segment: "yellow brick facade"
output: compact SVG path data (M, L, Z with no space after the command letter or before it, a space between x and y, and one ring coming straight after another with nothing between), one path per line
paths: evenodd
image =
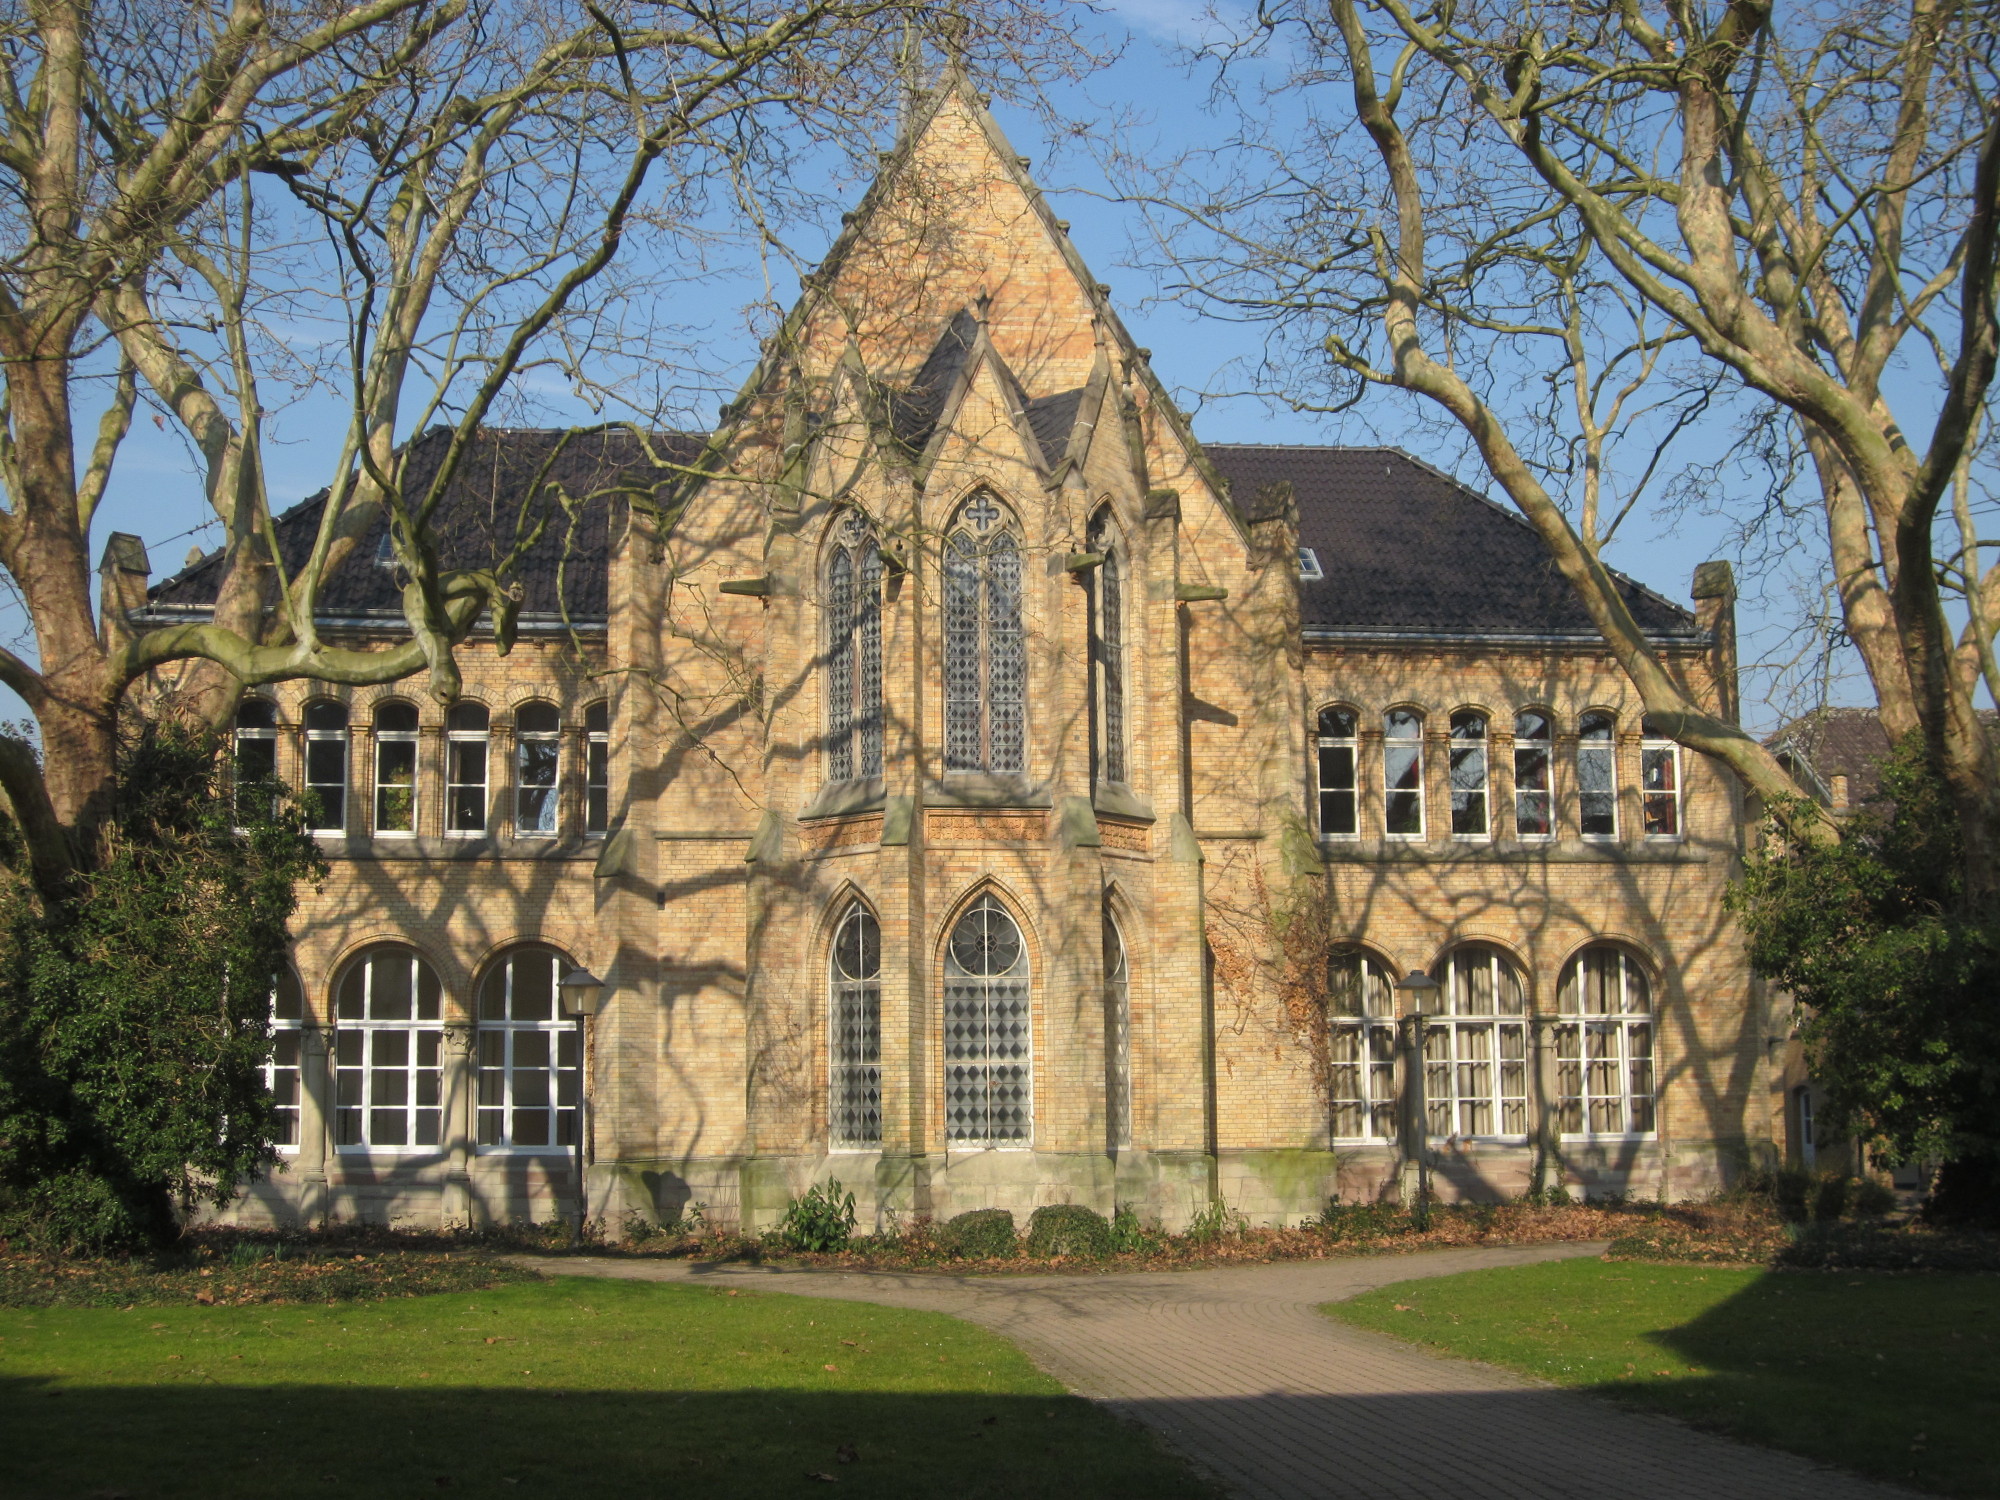
M573 1190L565 1151L484 1151L474 1144L479 983L511 946L543 942L608 983L588 1044L590 1200L596 1216L668 1218L698 1202L711 1221L768 1227L803 1186L833 1176L857 1190L864 1222L1071 1200L1180 1222L1218 1196L1258 1221L1297 1220L1326 1200L1395 1190L1395 1149L1333 1140L1324 1088L1268 983L1277 942L1243 918L1303 877L1331 882L1336 926L1398 974L1434 968L1457 942L1487 941L1513 956L1540 1013L1567 958L1591 940L1626 942L1658 977L1659 1122L1646 1139L1436 1146L1437 1190L1490 1197L1561 1179L1591 1191L1677 1194L1711 1184L1754 1147L1764 1025L1721 895L1735 862L1740 813L1726 777L1686 756L1686 838L1648 844L1628 806L1617 842L1524 844L1505 835L1507 729L1518 706L1544 705L1567 735L1585 706L1618 714L1621 787L1635 797L1638 709L1630 685L1594 650L1302 642L1293 520L1247 516L1223 488L981 105L952 89L885 170L725 422L713 474L662 520L636 510L614 529L606 626L528 637L505 659L480 640L462 651L466 695L492 708L492 834L456 840L443 827L444 709L411 685L329 694L351 705L350 824L296 921L296 968L308 1005L299 1146L240 1213L470 1222L557 1212ZM383 940L410 945L435 971L443 992L442 1136L433 1149L384 1155L338 1148L328 1121L338 1104L324 1058L342 1027L332 999L353 956ZM1312 714L1333 702L1361 714L1361 828L1381 827L1379 715L1396 704L1426 711L1430 807L1443 807L1448 713L1476 703L1491 715L1496 835L1489 841L1312 841ZM990 499L1019 548L1026 721L1020 773L947 771L942 548L973 497ZM1030 983L1031 1138L1002 1147L955 1148L946 1122L945 949L959 915L990 894L1020 926ZM881 556L882 774L828 781L827 551L849 513L866 517ZM879 1148L829 1146L829 946L854 901L879 923ZM1093 526L1103 516L1122 560L1125 780L1113 786L1095 774L1088 646ZM557 703L563 722L561 818L553 839L508 835L512 717L529 698ZM420 709L419 829L407 840L368 834L373 703L390 696ZM976 331L921 453L895 451L883 391L906 386L959 314ZM1110 912L1129 963L1129 1143L1112 1140L1103 925ZM595 701L609 709L609 836L585 829L582 724ZM281 774L302 776L301 713L318 686L278 691ZM1079 391L1061 459L1042 450L1028 403ZM1218 921L1251 950L1252 977L1213 975L1207 949ZM1690 650L1676 664L1710 696L1727 664Z

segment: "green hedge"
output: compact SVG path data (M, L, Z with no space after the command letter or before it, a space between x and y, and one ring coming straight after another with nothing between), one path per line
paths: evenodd
M995 1208L976 1210L955 1216L944 1224L942 1238L950 1253L958 1257L972 1259L1011 1258L1016 1252L1018 1243L1012 1214L1009 1210Z
M1113 1248L1112 1227L1103 1216L1082 1205L1065 1204L1045 1206L1036 1210L1031 1217L1026 1242L1027 1254L1039 1258L1064 1257L1097 1259L1109 1255Z

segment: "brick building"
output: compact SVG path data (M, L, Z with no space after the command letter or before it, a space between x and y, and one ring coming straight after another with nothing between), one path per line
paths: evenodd
M1636 698L1520 521L1399 450L1199 445L980 101L951 84L930 97L713 434L491 432L444 498L441 549L454 564L498 559L525 513L548 520L526 555L518 639L463 648L464 698L446 709L413 683L355 689L293 683L245 700L238 749L317 794L332 875L299 913L293 971L280 980L274 1085L291 1110L285 1168L247 1193L243 1215L484 1220L566 1208L581 1092L592 1212L771 1224L792 1194L829 1175L857 1190L864 1221L1069 1200L1179 1222L1217 1196L1259 1222L1397 1190L1421 1163L1444 1196L1508 1195L1538 1185L1677 1196L1713 1184L1764 1135L1764 1018L1719 898L1738 857L1739 796L1722 771L1647 734ZM1631 584L1634 613L1697 694L1729 711L1734 679L1727 568L1698 574L1693 613ZM399 584L389 552L368 537L327 595L327 632L361 642L394 634ZM607 983L584 1047L553 1001L555 980L581 966ZM199 615L212 595L213 559L152 590L155 617ZM310 543L311 501L280 523L285 548ZM411 445L407 485L436 470L435 438Z

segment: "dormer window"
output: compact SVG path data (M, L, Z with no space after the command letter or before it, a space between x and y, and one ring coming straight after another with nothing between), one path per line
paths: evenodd
M1297 548L1300 581L1321 581L1325 576L1315 549L1310 547L1301 546Z

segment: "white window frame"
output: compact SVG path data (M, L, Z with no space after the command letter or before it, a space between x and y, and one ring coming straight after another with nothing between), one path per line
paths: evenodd
M1642 721L1640 790L1641 796L1641 829L1648 842L1674 843L1685 838L1685 808L1680 747L1678 743L1660 733L1650 724ZM1654 830L1656 809L1666 810L1669 827L1664 831ZM1655 788L1655 773L1664 770L1664 784Z
M1316 721L1315 785L1317 794L1317 819L1319 838L1328 841L1352 842L1360 837L1360 758L1359 711L1349 706L1337 704L1320 709ZM1346 796L1349 828L1343 831L1327 829L1328 798ZM1336 755L1343 750L1347 753L1346 784L1328 783L1329 750ZM1326 733L1329 727L1339 731L1341 715L1347 717L1346 733Z
M1516 713L1513 752L1514 782L1514 835L1519 842L1553 842L1559 836L1554 783L1555 757L1555 718L1549 711L1538 708L1525 708ZM1523 811L1525 798L1536 798L1541 811L1542 832L1527 831ZM1540 755L1539 786L1523 786L1524 764L1533 765L1527 758ZM1543 730L1541 735L1523 735L1521 722L1531 715L1539 720Z
M322 822L312 829L313 833L339 835L346 833L349 815L351 771L351 716L347 705L335 699L316 699L306 704L302 713L304 748L303 780L307 791L319 794ZM336 747L339 765L339 775L337 781L315 776L315 748ZM330 709L338 713L340 724L338 728L314 725L315 710ZM337 790L337 814L327 813L327 788Z
M1658 1026L1651 978L1635 957L1616 944L1598 943L1581 950L1566 963L1558 986L1557 1015L1552 1031L1554 1090L1553 1109L1559 1135L1565 1140L1645 1140L1658 1134ZM1578 980L1591 961L1617 960L1617 1010L1590 1010L1580 1002L1587 987ZM1591 1123L1599 1106L1615 1105L1621 1123L1615 1128L1598 1128ZM1609 1068L1619 1082L1616 1090L1594 1086ZM1611 1044L1608 1050L1592 1056L1592 1038ZM1644 1069L1645 1087L1636 1087L1639 1067ZM1579 1128L1570 1128L1571 1106Z
M836 929L828 957L827 1053L828 1057L827 1096L829 1146L831 1150L876 1152L882 1149L881 1050L881 930L879 920L862 902L854 901ZM856 1117L857 1109L862 1118L873 1116L873 1134L841 1128Z
M1453 840L1463 842L1486 843L1492 839L1490 727L1489 717L1482 709L1462 708L1451 713L1448 729L1447 752L1447 772ZM1478 828L1461 831L1460 826L1460 797L1478 808ZM1477 734L1461 734L1461 728L1477 723ZM1471 777L1470 768L1476 766L1476 783Z
M562 717L560 708L551 701L537 699L522 703L515 708L515 745L513 757L514 807L511 823L516 838L556 838L560 836L562 771ZM530 745L554 747L548 769L548 781L530 783L526 778ZM554 730L524 730L520 724L523 710L546 709L556 717ZM530 795L536 793L546 793L545 817L531 823L526 816Z
M1314 548L1301 545L1297 549L1300 580L1308 582L1324 580L1324 573Z
M296 976L288 967L282 968L274 980L270 997L270 1023L272 1031L272 1050L263 1070L265 1085L274 1100L274 1120L279 1127L274 1145L280 1155L293 1156L300 1150L303 1124L303 1044L307 1021L303 990Z
M991 895L980 896L954 923L944 958L943 1012L944 1132L947 1151L1034 1149L1034 1013L1032 979L1025 934L1011 914ZM967 924L981 922L996 933L995 920L1011 927L1017 947L1013 962L999 971L974 973L958 959L961 933L976 934ZM993 1132L990 1097L995 1079L1011 1071L1024 1099L1019 1131ZM989 1128L982 1134L954 1134L951 1116L957 1101L975 1089L989 1096L983 1111ZM1008 1021L1018 1025L1020 1041L1017 1052L997 1051L991 1044L991 1025L996 1009L1003 1007L1016 1013ZM970 1015L988 1039L983 1049L954 1052L954 1031L960 1009ZM974 940L964 945L971 951L980 946Z
M602 836L608 832L610 812L610 764L609 705L607 700L598 700L585 708L585 836Z
M1593 710L1579 716L1575 758L1577 785L1577 812L1579 836L1588 842L1607 843L1616 842L1619 836L1619 796L1617 766L1618 737L1616 717L1607 711ZM1592 833L1585 830L1587 797L1607 797L1610 813L1610 831ZM1605 788L1594 788L1589 785L1591 774L1585 768L1601 764ZM1607 731L1602 738L1586 736L1593 724L1601 724Z
M473 1076L475 1153L482 1155L566 1156L574 1152L582 1084L581 1040L577 1021L563 1014L559 982L572 962L558 950L544 944L522 944L502 953L482 979L478 995ZM520 959L548 962L548 1016L519 1018L514 1015ZM523 1143L517 1139L520 1116L531 1112L543 1116L549 1140Z
M393 944L362 955L344 976L336 993L333 1039L335 1151L347 1155L439 1155L448 1149L448 1127L444 1118L442 994L436 975L415 950ZM407 962L411 1001L409 1018L374 1016L378 966ZM373 1137L381 1115L402 1114L404 1141L377 1142ZM378 1062L378 1049L387 1037L399 1034L406 1039L403 1062ZM404 1099L379 1102L377 1084L397 1080ZM426 1112L433 1117L435 1141L421 1141Z
M1426 1132L1431 1139L1520 1143L1530 1136L1530 1051L1525 982L1518 969L1500 950L1484 943L1455 948L1443 966L1444 980L1437 997L1438 1011L1425 1014L1422 1066L1425 1070ZM1491 1130L1465 1129L1468 1112L1484 1108ZM1476 976L1484 972L1489 1009L1482 1009ZM1507 1129L1509 1110L1514 1113L1520 1129Z
M1329 962L1329 1130L1335 1142L1380 1144L1397 1140L1396 1046L1397 994L1392 970L1372 953L1361 950L1338 955ZM1341 1128L1346 1121L1358 1124L1358 1130Z
M409 709L413 720L418 718L416 707L403 700L388 700L376 705L373 717L375 746L371 815L371 829L376 837L414 838L420 825L422 768L420 742L421 730L420 721L409 730L389 730L381 727L382 710L393 706ZM408 828L384 827L387 795L401 788L402 784L384 780L384 769L391 747L398 749L407 747L409 770L407 789L409 796Z
M1400 706L1386 711L1383 717L1382 781L1383 787L1383 832L1387 840L1404 842L1423 842L1428 836L1424 729L1427 721L1421 710ZM1395 797L1414 797L1418 825L1414 831L1393 832ZM1398 755L1413 753L1414 787L1396 785L1392 778ZM1390 734L1391 727L1399 719L1414 723L1415 736Z
M488 713L484 727L473 729L453 727L451 720L463 708L468 706L469 701L454 706L447 718L445 753L445 833L449 838L482 838L489 833L491 818L491 712L482 704L469 704ZM459 793L476 789L479 814L477 827L459 827ZM480 753L480 774L477 781L461 779L460 749L477 745Z

